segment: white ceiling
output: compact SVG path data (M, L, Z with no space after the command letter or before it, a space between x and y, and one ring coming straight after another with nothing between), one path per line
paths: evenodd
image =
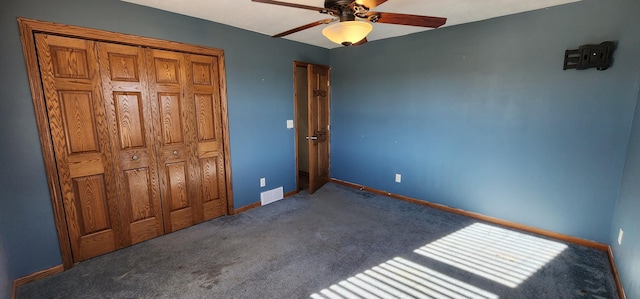
M128 2L143 5L228 25L264 34L271 36L318 20L329 18L330 16L309 10L252 2L251 0L121 0ZM447 22L443 27L482 20L579 1L581 0L487 0L483 1L475 0L390 0L371 10L374 11L433 16L447 18ZM433 29L418 27L376 23L373 30L366 38L371 41L410 34ZM320 33L325 24L283 37L287 39L330 49L342 46L332 43ZM325 0L279 0L281 1L323 7Z

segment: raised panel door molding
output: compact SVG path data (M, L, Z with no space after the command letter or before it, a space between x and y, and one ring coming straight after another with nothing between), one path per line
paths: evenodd
M114 165L123 235L123 246L134 244L164 234L163 226L153 125L148 121L153 117L149 97L144 50L138 47L105 43L98 43L97 48L102 79L104 104L108 112L107 117L111 134L111 151L117 154L117 161Z
M32 95L63 262L66 270L75 262L146 240L167 232L222 215L233 213L226 91L224 71L224 52L217 49L79 27L19 18L20 28ZM179 208L168 216L162 211L171 204ZM162 100L165 119L170 123L163 123L158 119ZM160 53L152 65L147 52ZM173 192L178 197L163 199L167 192Z
M101 80L97 66L97 58L94 42L42 34L36 34L36 40L40 70L44 86L46 110L50 121L47 130L51 134L58 179L60 183L61 198L74 261L79 261L123 247L116 188L113 170L113 161L109 148L109 139L104 108L100 93Z

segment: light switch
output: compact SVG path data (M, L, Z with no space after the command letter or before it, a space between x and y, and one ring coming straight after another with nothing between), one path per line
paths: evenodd
M624 232L622 228L620 228L619 231L618 240L618 244L620 245L622 244L623 236Z
M286 121L287 127L287 129L291 129L294 128L294 121L292 120L288 120Z

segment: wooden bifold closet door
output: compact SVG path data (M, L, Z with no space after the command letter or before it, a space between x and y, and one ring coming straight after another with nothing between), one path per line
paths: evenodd
M67 228L74 262L80 261L223 215L227 214L227 200L219 67L217 57L183 53L37 33L35 40L48 120Z
M164 227L166 233L226 214L226 206L222 136L220 108L219 77L216 57L192 55L160 50L147 49L146 54L150 80L151 99L155 125L158 150L158 163L161 170L159 176L163 192L163 213L165 221Z

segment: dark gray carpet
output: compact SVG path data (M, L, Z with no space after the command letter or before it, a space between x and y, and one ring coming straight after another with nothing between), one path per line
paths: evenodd
M80 263L70 270L21 287L17 291L17 298L348 298L352 297L523 298L618 298L606 252L547 239L486 224L473 219L329 183L313 195L303 192L287 199L234 216L223 217Z

